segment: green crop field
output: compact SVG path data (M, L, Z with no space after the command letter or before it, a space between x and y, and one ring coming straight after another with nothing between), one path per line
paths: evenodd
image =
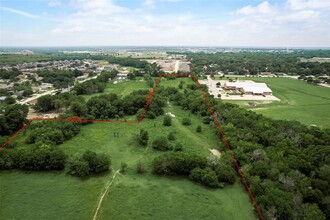
M104 153L110 156L112 161L111 172L82 179L68 175L64 172L40 172L0 171L0 219L80 219L92 219L97 206L105 187L111 182L108 193L101 204L97 219L239 219L257 219L254 209L247 192L238 179L237 183L231 186L226 186L222 189L210 189L190 181L183 177L167 177L152 175L150 165L153 158L164 153L151 149L150 144L156 137L167 136L169 132L175 132L176 140L183 145L184 151L206 156L210 155L209 149L219 148L220 139L216 135L210 126L202 124L200 116L193 115L169 103L164 112L172 112L176 117L172 119L172 126L166 127L162 126L163 116L153 119L144 119L141 124L132 125L112 123L94 123L82 126L81 131L77 136L59 146L71 157L80 154L89 149L98 153ZM149 146L145 148L138 145L134 140L133 135L139 133L140 128L149 131ZM138 88L141 82L123 82L112 86L123 86L116 88L122 96L129 90L125 85L130 88L134 84ZM176 86L182 80L189 84L192 79L167 80L163 79L160 85L167 86ZM147 172L143 174L136 174L136 164L141 161L147 165ZM123 161L128 164L128 172L114 175ZM185 117L190 117L193 123L189 126L183 126L180 121ZM21 133L14 141L20 143L24 141L25 136ZM198 125L202 125L202 132L197 134L196 129ZM142 82L141 88L146 88L146 83ZM119 133L119 137L114 137L114 132ZM111 183L113 175L115 177Z
M248 101L229 101L238 104L246 108L248 108L266 116L276 119L295 120L307 125L315 125L326 128L330 128L330 119L329 115L330 109L330 88L319 86L311 85L299 80L288 78L243 78L259 82L265 82L272 90L274 96L278 97L281 101L276 101L269 104L264 104L261 102L254 101L258 105L255 107L248 106Z

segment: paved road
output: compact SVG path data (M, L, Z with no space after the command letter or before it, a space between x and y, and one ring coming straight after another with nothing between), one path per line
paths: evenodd
M19 101L19 104L25 104L36 99L37 99L42 96L47 95L52 95L56 93L56 92L55 88L54 90L52 90L45 92L41 94L39 94L35 96L29 98L22 101Z
M53 89L53 90L48 91L41 94L36 95L27 99L25 99L21 101L19 101L19 104L25 104L39 98L40 97L46 95L52 95L56 94L57 89ZM98 77L96 76L92 77L91 77L81 81L77 81L77 83L82 83L89 80L94 79L95 79Z
M176 60L176 61L175 65L174 70L176 74L179 70L180 60Z

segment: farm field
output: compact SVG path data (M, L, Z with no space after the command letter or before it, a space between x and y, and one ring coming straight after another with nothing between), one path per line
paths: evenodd
M78 135L58 146L70 157L81 154L88 149L100 153L108 154L112 159L111 172L82 179L68 175L64 172L38 172L0 171L0 219L92 219L104 188L120 168L121 162L129 164L127 172L116 175L102 204L97 219L238 219L257 219L254 209L247 192L239 180L233 186L226 186L222 189L210 189L194 183L183 177L165 177L152 175L150 165L145 174L136 174L136 164L140 161L149 166L153 158L164 153L151 149L150 144L156 137L166 136L171 132L175 133L176 141L182 143L184 151L206 156L210 155L209 149L218 148L221 142L209 125L204 125L198 116L192 115L178 107L169 103L164 112L172 112L176 117L172 119L172 126L166 128L162 124L164 115L153 120L149 119L144 119L141 124L132 125L112 123L94 123L82 126L81 131ZM145 82L136 82L124 82L113 85L109 89L120 95L126 95L132 91L132 85L136 85L135 89L144 89L148 88ZM147 148L139 146L134 140L134 134L138 134L141 128L149 131L149 144ZM181 80L187 83L193 82L188 78L172 80L162 79L160 86L177 86ZM180 121L185 117L190 117L192 124L188 126L183 126ZM14 141L24 143L25 136L20 134ZM197 125L202 125L202 133L196 133ZM118 133L120 137L114 137L114 133Z
M248 105L248 101L225 101L228 102L239 104L239 105L271 118L287 120L295 120L307 125L315 125L326 128L330 128L330 120L329 116L330 106L330 89L325 87L311 85L299 80L288 78L255 78L243 78L259 82L265 82L272 90L274 96L278 97L281 101L275 101L267 104L256 101L252 101L258 104L254 107Z

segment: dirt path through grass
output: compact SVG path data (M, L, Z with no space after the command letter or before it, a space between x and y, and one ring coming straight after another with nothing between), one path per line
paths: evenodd
M98 214L103 201L103 200L108 193L111 185L112 185L113 182L117 174L120 174L120 169L118 169L114 174L107 184L106 183L105 189L102 195L101 195L99 200L98 203L95 213L93 217L93 220L97 220L98 218Z

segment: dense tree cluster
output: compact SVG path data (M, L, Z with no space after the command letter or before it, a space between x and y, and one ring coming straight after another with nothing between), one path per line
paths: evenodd
M107 58L108 62L114 64L118 64L122 66L126 66L138 68L145 68L148 64L148 62L144 61L140 61L139 59L135 59L131 57L119 57L111 56Z
M188 53L187 56L191 59L194 66L194 71L197 73L203 72L211 74L220 71L224 72L225 74L229 73L238 74L248 74L255 75L261 72L274 72L290 74L315 75L330 75L330 63L322 62L299 62L302 57L310 58L313 55L322 55L323 52L329 57L330 55L330 51L320 51L317 54L310 51L303 51L305 52L286 53L268 53L264 52L256 53L249 52L233 53L217 53L213 54L199 53ZM207 65L207 70L202 68Z
M15 68L14 68L10 70L2 69L0 69L0 79L7 79L14 80L17 76L22 74L22 72Z
M162 151L166 151L174 149L172 145L166 137L161 136L157 138L152 142L152 148L156 150Z
M0 110L0 134L3 135L8 135L12 134L21 128L27 121L26 119L28 111L28 107L26 105L14 104L12 105L6 105L1 107Z
M53 84L55 88L59 89L64 88L68 88L66 87L71 86L74 84L75 78L76 76L80 76L74 71L68 70L58 70L60 69L52 71L44 70L39 70L37 73L39 77L43 77L42 81L46 83L51 83Z
M26 138L25 142L28 144L39 143L37 142L45 143L51 145L57 145L62 143L65 141L70 139L78 134L79 134L81 125L80 123L68 122L64 122L60 123L56 122L37 122L39 123L34 123L29 126L29 131Z
M80 156L75 157L70 161L69 162L69 173L72 175L82 177L92 174L94 174L104 172L109 170L110 169L111 161L108 155L102 154L97 154L93 151L87 150Z
M67 157L62 150L56 147L48 145L43 144L41 145L37 145L29 147L9 149L4 149L0 151L0 169L13 169L34 170L60 170L64 169L66 162Z
M147 131L143 129L141 129L137 139L139 144L143 146L147 146L148 145L149 137L148 131Z
M235 170L229 166L224 164L217 161L213 164L209 163L206 157L204 157L188 153L180 152L170 152L157 157L154 159L152 164L153 172L158 175L180 175L189 177L192 180L206 186L214 188L223 187L224 183L228 184L232 184L236 181Z
M216 118L221 122L223 130L242 170L262 211L268 219L275 217L281 219L302 219L314 212L317 219L329 218L329 177L330 157L330 129L321 129L315 126L309 127L293 121L272 120L254 112L243 109L233 104L217 102L212 96L207 97L215 113ZM176 104L200 116L205 124L209 124L214 128L215 134L220 135L200 94L188 87L183 95L175 94L170 97ZM225 173L236 169L235 165L229 159L228 164L233 164L228 168L213 168L214 172L225 175L218 175L218 181L231 183L235 181L235 176ZM174 173L171 166L164 162L166 169L162 174ZM223 143L220 151L227 151L227 147ZM167 163L170 159L164 159ZM199 169L198 174L203 173Z
M80 83L74 86L73 91L75 91L77 95L86 95L103 92L106 87L106 83L111 79L116 78L114 77L118 74L117 73L116 71L102 71L102 73L95 79L89 80L82 83Z

